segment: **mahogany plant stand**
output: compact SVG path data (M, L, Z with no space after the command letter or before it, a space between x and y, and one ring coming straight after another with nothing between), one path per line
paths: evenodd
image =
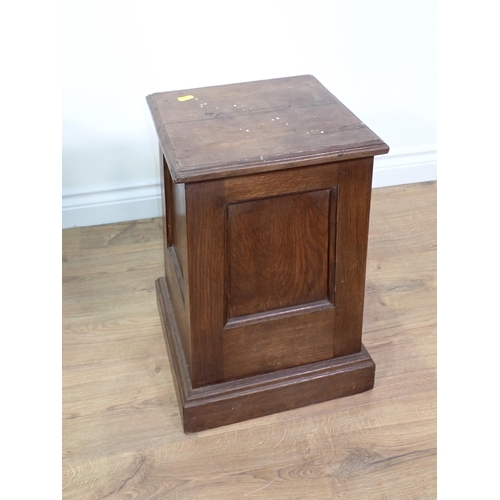
M147 98L159 139L163 190L165 276L156 281L158 305L185 432L194 432L362 392L374 387L375 364L361 342L373 156L389 152L388 146L369 129L311 75L153 94Z

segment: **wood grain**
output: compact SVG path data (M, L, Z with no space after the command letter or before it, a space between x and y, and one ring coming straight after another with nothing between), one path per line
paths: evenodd
M278 311L269 322L269 316L265 316L267 321L263 320L262 315L257 315L253 322L236 322L229 324L232 328L225 327L224 334L223 350L224 356L224 380L229 380L301 365L331 358L333 350L333 338L331 324L333 306L327 300L311 304L307 307L296 307Z
M436 183L424 183L373 190L366 278L363 341L377 364L376 385L372 391L191 435L183 433L156 305L154 281L163 274L162 228L160 219L63 230L63 499L70 500L124 499L129 498L175 500L253 498L269 500L340 499L436 499Z
M147 98L159 139L165 152L174 182L196 181L235 176L352 158L371 156L388 152L389 147L326 89L317 79L310 75L185 90L155 93ZM192 99L182 100L186 95L192 95Z
M311 75L294 77L153 94L147 97L162 151L166 280L157 280L160 314L172 365L185 365L173 373L189 378L180 384L188 388L185 399L180 388L178 393L185 430L189 432L269 414L269 408L288 409L321 401L327 393L338 398L373 388L374 361L365 353L369 368L338 368L341 356L363 355L361 340L372 166L374 155L387 152L389 147ZM266 375L277 378L281 369L296 369L310 372L311 380L282 387L284 396L277 390L281 382L266 390L268 405L261 396L257 405L254 387L245 377ZM221 393L208 412L207 402L189 406L190 400L204 387L237 380L249 383L235 406ZM321 164L319 185L335 177L337 182L309 190L296 178L290 183L291 191L275 194L290 169L300 170ZM227 180L236 177L248 193L263 172L268 192L260 199L232 199ZM327 387L307 366L329 360L332 364ZM301 315L307 306L320 305L316 313ZM345 371L351 371L351 384L345 382ZM322 307L330 301L332 309Z
M328 293L328 259L330 194L328 190L289 195L229 205L228 240L229 262L227 316L231 318L327 299Z
M235 178L165 186L175 193L178 186L185 191L186 206L181 207L183 215L172 217L174 225L187 224L183 246L189 248L189 266L192 271L188 287L177 286L177 282L187 282L178 277L175 252L167 260L166 280L193 387L198 387L360 352L361 344L366 256L371 185L372 157ZM310 307L322 312L300 317ZM189 311L180 297L182 289L190 306ZM190 319L194 334L188 332L186 314Z
M288 369L283 369L271 374L265 373L253 377L241 378L239 369L234 370L240 379L194 388L189 375L189 369L182 351L182 345L164 278L159 278L156 283L159 310L163 331L171 365L173 369L175 387L183 424L183 428L186 433L192 433L230 424L335 398L353 395L373 388L375 364L365 349L353 355L319 362L314 362ZM287 333L297 334L294 328L289 328ZM257 363L263 364L259 356ZM329 355L332 349L327 349Z
M190 302L191 336L191 364L189 368L193 387L219 382L223 380L222 332L225 322L225 295L224 291L226 271L225 257L226 253L226 241L224 199L222 195L222 182L217 180L209 182L186 184L186 209L189 219L187 227Z
M339 183L337 213L337 223L335 287L336 291L335 295L334 346L334 356L360 352L363 320L364 299L369 220L373 158L360 159L355 162L339 162Z
M162 192L165 277L176 319L186 361L188 365L192 366L190 328L190 297L188 284L189 276L187 261L187 238L186 215L185 184L173 184L163 152L160 147L160 161L162 165Z

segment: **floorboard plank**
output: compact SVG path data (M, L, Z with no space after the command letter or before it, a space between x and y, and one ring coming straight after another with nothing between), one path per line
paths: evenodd
M436 182L377 189L373 191L367 270L363 341L377 365L374 390L353 396L190 435L183 434L173 383L156 306L154 282L163 272L161 219L156 219L63 230L63 498L68 500L117 499L287 499L436 499Z

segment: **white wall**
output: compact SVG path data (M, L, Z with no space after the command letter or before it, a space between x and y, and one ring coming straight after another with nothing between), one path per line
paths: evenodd
M225 0L179 2L154 0L64 0L63 159L63 227L82 226L159 216L159 178L156 136L145 100L146 95L155 92L305 74L313 74L339 99L391 146L391 154L375 159L374 187L436 179L436 8L434 0L323 0L291 1L255 0L244 2Z

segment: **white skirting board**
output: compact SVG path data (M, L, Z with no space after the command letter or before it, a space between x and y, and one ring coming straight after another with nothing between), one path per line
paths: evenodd
M80 227L151 218L161 216L161 192L159 183L151 183L138 186L121 186L104 190L84 191L74 191L63 194L62 201L62 225L63 229L77 226Z
M374 169L372 185L373 188L383 187L437 180L437 152L434 148L429 150L407 151L396 154L390 154L383 156L376 156L374 162Z
M157 217L161 216L161 207L160 186L157 182L138 186L120 186L99 190L75 191L62 193L62 217L63 229L77 226L81 227ZM431 150L407 151L383 156L375 157L373 180L373 188L383 187L437 180L437 150Z

